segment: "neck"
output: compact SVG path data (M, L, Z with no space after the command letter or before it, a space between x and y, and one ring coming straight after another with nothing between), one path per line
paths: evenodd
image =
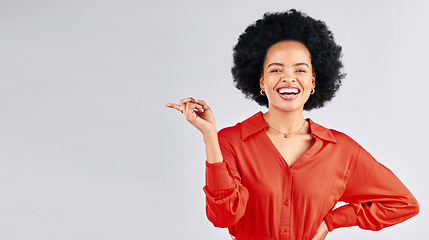
M265 120L266 120L271 127L275 129L284 133L290 133L296 131L302 127L305 120L303 116L303 110L288 112L282 111L278 109L273 108L269 108L269 110L264 115ZM306 129L305 131L302 132L306 132Z

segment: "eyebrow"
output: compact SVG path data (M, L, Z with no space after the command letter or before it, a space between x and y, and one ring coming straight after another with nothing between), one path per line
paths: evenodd
M268 68L272 66L276 66L274 65L280 66L284 66L284 64L275 62L271 63L266 67ZM297 63L293 65L294 67L302 65L304 65L308 67L310 66L306 63L302 62L303 63Z

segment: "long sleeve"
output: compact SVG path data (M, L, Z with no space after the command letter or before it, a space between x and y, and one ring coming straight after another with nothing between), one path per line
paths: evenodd
M206 213L209 220L217 227L230 227L236 224L244 214L249 196L248 190L242 186L240 174L238 174L234 152L230 144L219 134L219 142L223 158L223 162L219 163L210 164L206 162L206 185L203 189L206 195Z
M218 134L219 144L223 159L220 163L206 164L206 184L204 188L206 203L206 213L209 220L217 227L228 227L229 233L237 239L264 239L293 240L312 239L316 233L321 221L325 219L329 230L349 226L359 226L365 229L377 230L403 221L417 214L419 209L417 201L408 190L392 172L379 163L350 137L343 133L332 129L328 129L308 119L311 135L315 140L313 145L290 167L265 132L267 125L263 118L263 114L260 112L234 126L222 129ZM339 201L345 201L348 205L332 210L333 206Z
M362 147L358 146L358 150L352 160L353 162L345 190L339 200L349 204L336 209L330 212L325 218L329 231L340 227L357 226L363 229L372 230L378 230L405 221L418 213L419 209L418 202L410 192L404 185L390 170L379 163L366 151Z

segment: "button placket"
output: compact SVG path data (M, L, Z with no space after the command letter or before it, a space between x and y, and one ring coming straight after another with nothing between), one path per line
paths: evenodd
M292 172L290 168L288 167L285 171L284 180L285 178L284 187L284 198L283 205L284 203L282 214L283 212L283 225L281 229L280 235L282 240L288 240L290 236L291 211L290 200L291 200L292 180Z

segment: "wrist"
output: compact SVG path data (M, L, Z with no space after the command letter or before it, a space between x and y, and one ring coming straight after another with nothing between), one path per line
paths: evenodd
M205 143L215 140L217 141L217 137L218 137L216 129L214 129L208 132L204 133L203 134L203 138Z

